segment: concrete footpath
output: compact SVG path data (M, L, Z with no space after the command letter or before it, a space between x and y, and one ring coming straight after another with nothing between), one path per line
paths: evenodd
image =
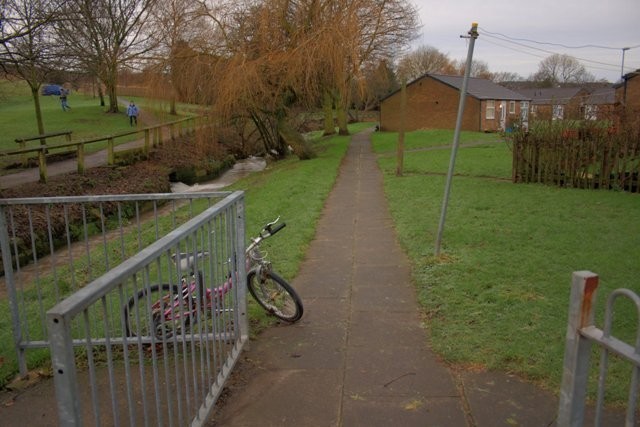
M399 247L382 189L382 176L370 147L369 132L356 134L342 165L336 184L326 203L317 231L299 275L292 283L304 300L305 315L298 324L268 329L251 344L239 366L240 378L231 383L224 405L215 414L210 426L452 426L527 426L538 427L555 425L557 397L507 374L479 372L454 372L441 363L428 346L428 336L423 328L407 257Z

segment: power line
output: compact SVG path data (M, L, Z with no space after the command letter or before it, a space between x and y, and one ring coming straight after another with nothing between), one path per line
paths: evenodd
M525 44L518 41L524 41L532 43L562 47L568 49L597 48L612 50L621 50L624 55L624 51L640 47L640 45L635 45L622 48L616 48L608 46L594 45L571 46L559 43L551 43L522 38L516 38L500 33L492 32L482 28L485 37L507 43L533 50L543 52L549 54L557 54L557 52ZM621 67L616 64L602 62L580 57L571 56L576 59L585 62L598 65L585 64L588 68L609 71L613 71ZM514 48L505 46L498 43L493 43L485 39L486 42L521 53L533 56L540 57L540 55Z
M523 54L535 57L544 59L546 56L530 52L520 49L508 46L489 40L484 39L484 43L491 44L502 48L507 49ZM590 65L586 65L588 68L601 70L606 71L617 71L619 68L619 66L614 64L602 63L585 59L575 58L588 62L592 62L605 66ZM553 52L542 50L544 52L554 54L557 52ZM523 46L531 49L535 49L535 48L522 45Z
M557 54L557 52L552 51L544 49L538 48L509 40L502 39L498 37L487 35L487 37L496 39L505 42L510 43L524 47L530 49L539 51L544 52L548 54ZM591 60L589 59L577 57L573 57L577 59L583 61L614 68L619 68L618 65L614 64ZM520 51L518 52L529 54L535 56L540 56L536 55L526 52Z
M503 37L505 39L515 41L521 41L538 44L562 47L568 49L598 48L603 49L615 50L630 49L634 49L640 47L640 44L632 46L616 47L597 45L591 44L575 46L572 46L559 43L545 42L530 39L522 38L517 38L513 37L500 33L495 32L491 32L481 27L479 28L486 34Z

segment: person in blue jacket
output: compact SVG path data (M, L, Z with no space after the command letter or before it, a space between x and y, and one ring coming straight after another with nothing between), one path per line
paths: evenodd
M127 109L127 114L129 118L130 124L130 126L136 125L137 127L137 119L139 112L138 107L133 103L135 102L131 101Z

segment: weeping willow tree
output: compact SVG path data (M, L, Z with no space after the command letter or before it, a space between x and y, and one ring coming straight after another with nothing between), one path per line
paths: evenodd
M294 0L224 1L200 1L196 6L167 8L162 26L167 35L160 60L154 61L163 82L169 81L174 95L182 101L207 105L217 127L233 126L238 133L255 135L262 145L262 150L276 157L283 157L291 150L302 159L314 156L312 150L296 130L296 119L301 112L325 103L338 106L340 128L346 130L346 112L354 81L365 81L358 77L367 62L389 55L408 41L416 29L416 12L405 0ZM168 5L185 0L166 0L158 3Z
M347 111L352 102L351 93L358 93L360 98L366 98L366 93L376 89L365 83L371 80L366 78L366 71L386 61L391 61L405 50L416 36L419 23L417 11L409 1L403 0L329 0L333 7L330 23L334 37L329 43L332 51L330 71L325 77L323 104L325 116L325 135L335 132L332 110L335 106L337 124L340 134L348 134L347 125Z

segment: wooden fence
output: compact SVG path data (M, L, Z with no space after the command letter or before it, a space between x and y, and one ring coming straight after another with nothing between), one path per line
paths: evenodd
M118 156L129 156L134 151L140 151L146 156L151 148L158 146L164 141L163 129L168 130L171 139L194 132L196 127L201 125L199 117L189 117L176 121L101 137L67 142L60 144L41 144L35 147L25 148L24 141L40 139L47 135L41 135L22 139L15 141L21 144L19 149L13 150L0 151L0 157L7 156L19 156L23 167L28 166L28 157L37 155L40 181L47 182L47 156L63 153L71 153L77 158L77 173L83 173L85 169L85 146L106 141L107 164L111 165L115 164ZM118 140L132 135L140 135L144 141L138 144L134 142L130 143L133 148L129 148L117 150L116 146L125 144L118 144Z
M517 133L511 136L513 158L512 179L514 183L539 183L574 188L618 190L636 193L640 193L638 178L640 174L640 130L635 126L622 129L614 128L572 129L568 128L547 132L534 131Z

